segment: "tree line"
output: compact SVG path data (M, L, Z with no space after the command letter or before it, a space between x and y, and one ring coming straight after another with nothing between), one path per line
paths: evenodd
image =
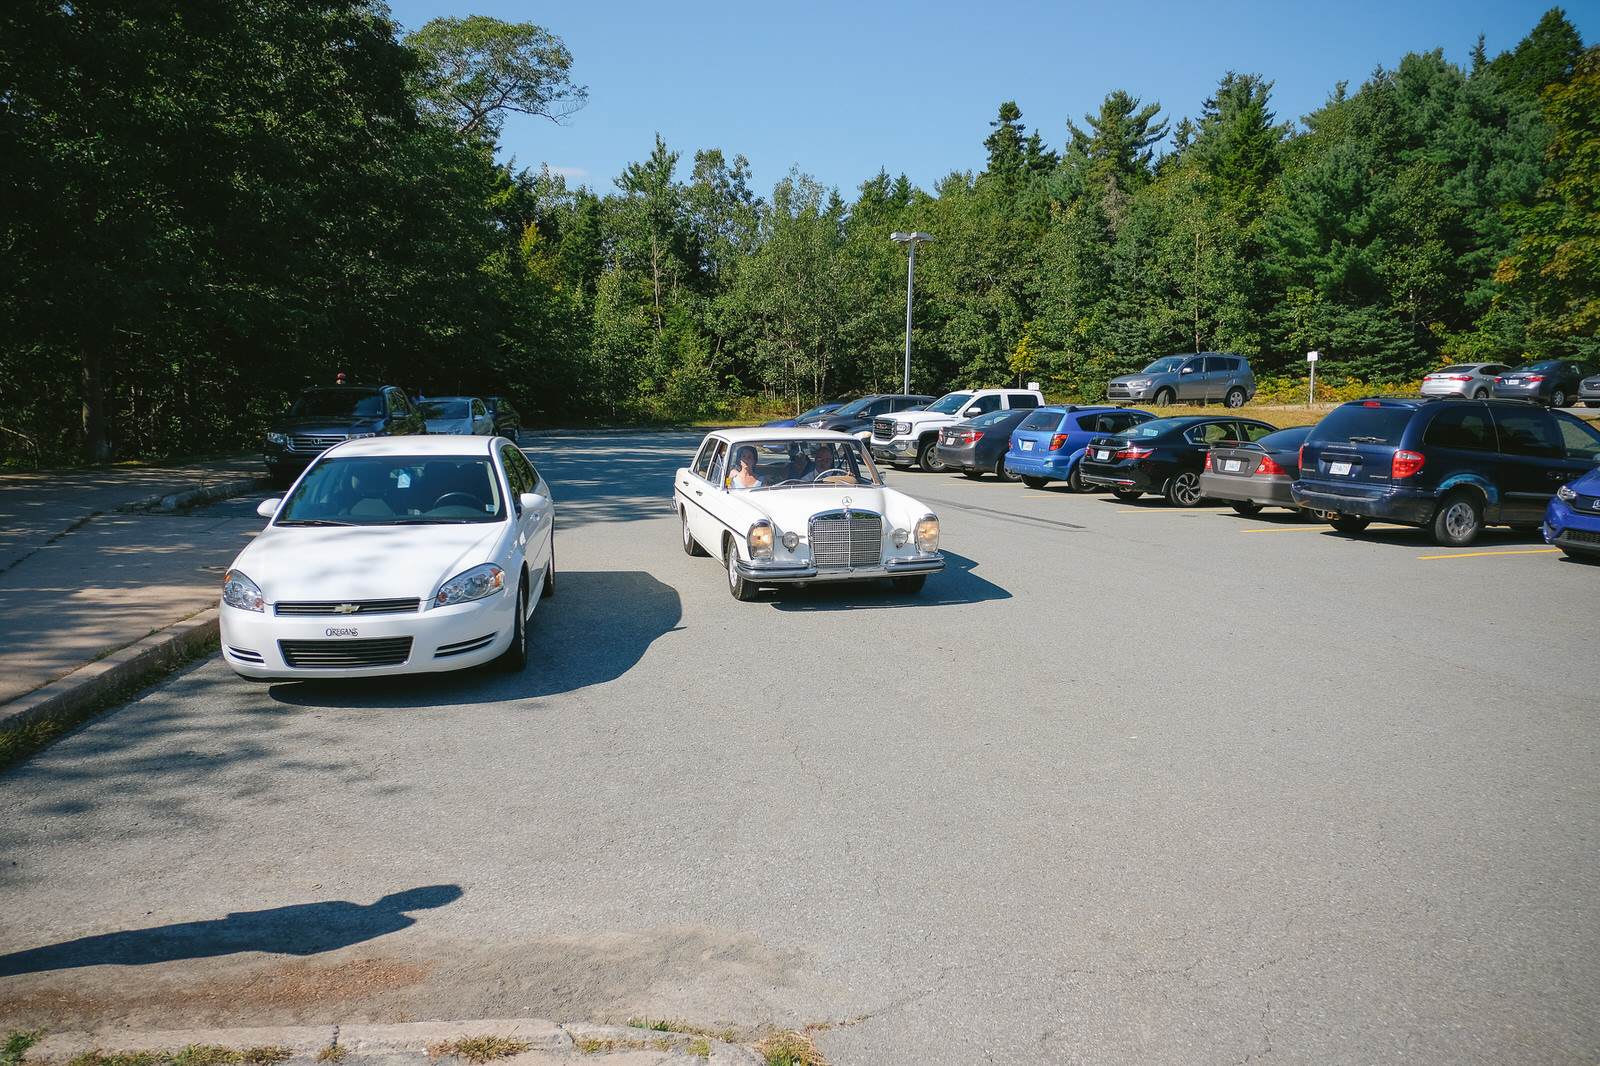
M1295 123L1277 118L1264 77L1227 71L1195 114L1177 121L1121 89L1065 128L1058 149L1008 100L981 136L987 165L921 189L882 170L845 196L796 170L759 196L744 157L704 148L687 159L660 139L605 190L572 187L547 169L515 171L493 159L506 111L579 122L587 91L570 80L573 57L547 29L477 17L435 20L408 37L370 0L16 0L0 13L0 455L8 465L202 454L245 447L296 390L343 373L424 393L508 394L537 422L657 422L717 418L900 386L907 257L890 232L920 229L935 238L917 251L912 337L914 391L1038 379L1053 397L1100 399L1106 379L1174 351L1223 350L1248 355L1260 376L1302 374L1307 350L1320 350L1319 374L1402 383L1447 360L1594 355L1600 311L1600 49L1587 49L1561 9L1551 9L1514 49L1490 58L1480 42L1464 69L1435 52L1409 55Z

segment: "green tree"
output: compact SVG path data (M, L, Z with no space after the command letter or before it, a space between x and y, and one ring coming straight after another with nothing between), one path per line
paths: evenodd
M405 39L405 44L421 56L417 93L424 108L463 136L491 143L497 138L506 112L543 116L559 123L586 104L588 90L569 81L572 57L560 38L533 24L504 22L487 16L473 15L462 18L436 18Z

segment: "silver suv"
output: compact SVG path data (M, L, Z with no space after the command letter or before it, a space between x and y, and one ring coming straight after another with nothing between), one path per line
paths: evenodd
M1208 403L1221 402L1232 408L1240 407L1256 394L1256 382L1248 361L1244 357L1218 353L1201 353L1193 355L1173 355L1160 358L1138 373L1113 378L1107 385L1108 400L1113 403L1141 403L1162 406L1176 402Z

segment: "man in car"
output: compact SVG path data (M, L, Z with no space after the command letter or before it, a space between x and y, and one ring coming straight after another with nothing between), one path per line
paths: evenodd
M810 481L815 480L818 474L836 468L831 444L823 443L818 446L816 450L812 469L804 476L803 480Z

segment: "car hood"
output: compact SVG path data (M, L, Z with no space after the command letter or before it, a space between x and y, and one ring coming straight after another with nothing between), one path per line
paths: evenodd
M480 563L496 559L498 542L507 534L508 522L458 524L344 527L266 527L235 561L234 567L255 581L268 601L432 597L440 583Z
M271 431L294 434L314 434L320 431L348 432L353 431L374 431L383 420L379 417L330 416L306 416L291 418L280 418L272 424Z
M473 418L426 419L425 423L429 433L438 434L472 434L475 424Z
M780 530L804 532L811 517L817 513L835 511L847 505L851 510L876 512L892 525L903 525L929 513L928 508L896 490L880 486L808 485L803 487L765 489L736 494L735 498L751 510L771 519Z

